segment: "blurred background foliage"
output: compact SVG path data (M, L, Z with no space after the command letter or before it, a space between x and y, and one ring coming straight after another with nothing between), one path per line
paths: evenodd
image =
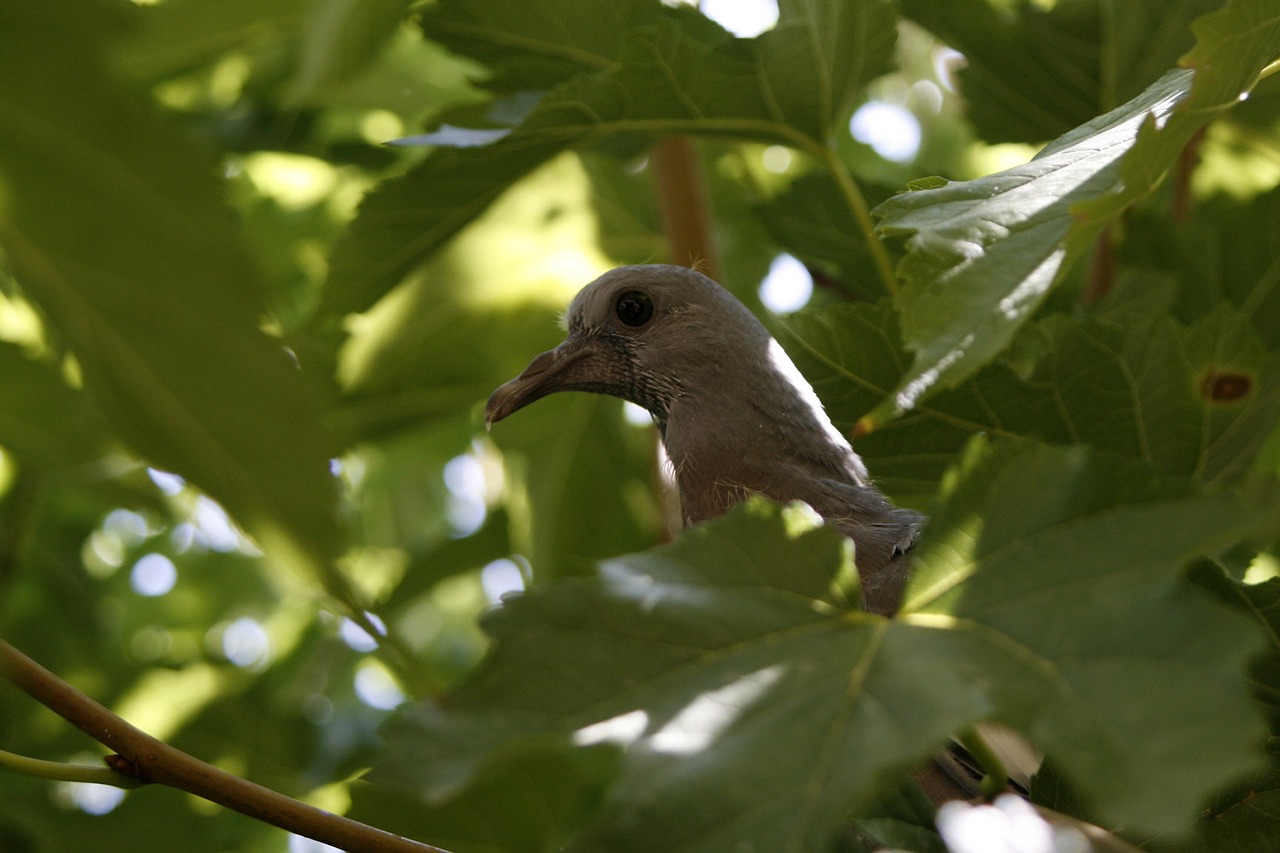
M475 669L488 647L476 618L508 591L593 572L596 561L671 540L678 514L663 483L653 427L616 401L579 394L549 398L487 435L479 417L489 392L559 340L558 314L581 285L613 265L670 259L647 149L655 135L614 129L606 109L648 97L634 33L659 33L655 49L692 78L711 69L701 115L719 103L714 76L749 58L713 18L747 38L773 24L773 3L703 2L701 12L642 0L604 4L378 0L77 0L0 6L0 635L147 731L240 775L339 812L350 807L350 780L379 755L379 728L403 699L438 697ZM665 119L656 95L657 132L696 132L723 283L776 327L845 429L883 402L907 364L884 280L825 156L851 175L872 207L922 175L965 181L1024 163L1046 142L1140 94L1194 44L1190 21L1223 5L1215 0L1112 4L1096 0L861 3L863 50L818 58L846 76L839 104L806 105L754 133ZM897 500L926 508L974 431L1143 456L1157 474L1207 486L1280 470L1275 354L1280 348L1280 74L1198 137L1193 160L1109 232L1102 251L1073 264L1004 360L858 443L872 471ZM305 851L310 843L167 789L128 793L0 773L0 850ZM1117 423L1164 415L1164 409L1097 412L1114 387L1160 390L1186 377L1130 376L1128 355L1072 367L1079 352L1145 338L1147 358L1172 359L1212 314L1221 328L1200 335L1202 349L1237 339L1259 384L1236 457L1206 462L1203 431L1150 451L1114 441ZM616 768L613 754L530 751L517 764L535 778L562 780L542 801L553 827L500 776L479 776L469 796L512 799L508 832L477 829L467 806L435 818L452 836L550 850ZM93 759L95 746L28 698L0 689L0 747L49 758ZM1049 415L1036 408L1066 373L1087 378ZM389 790L363 805L371 818L420 807ZM555 110L589 102L602 126L576 127ZM1266 552L1240 556L1261 581L1277 567ZM781 91L796 57L779 49L773 69Z

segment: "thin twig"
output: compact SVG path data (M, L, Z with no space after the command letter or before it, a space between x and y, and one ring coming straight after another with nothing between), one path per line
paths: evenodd
M56 762L32 758L0 749L0 767L28 776L58 781L100 784L126 789L137 788L147 783L142 780L134 778L106 767L73 763Z
M0 639L0 675L124 759L115 764L128 767L128 776L185 791L279 828L343 849L349 853L447 853L441 849L405 838L314 807L228 773L191 756L143 732L76 689L4 641Z

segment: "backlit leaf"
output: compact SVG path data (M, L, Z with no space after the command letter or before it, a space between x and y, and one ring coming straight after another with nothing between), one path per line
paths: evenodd
M5 80L0 96L0 241L26 294L39 305L76 355L84 374L85 391L119 435L154 465L186 476L226 506L249 530L308 558L313 569L324 572L343 544L335 520L336 489L328 467L337 445L319 420L320 396L282 344L260 330L267 308L257 269L222 195L213 164L170 125L114 84L82 22L62 25L38 4L18 4L0 13L0 74Z
M335 252L321 312L338 314L365 310L522 176L557 153L620 139L650 141L667 134L700 134L771 142L822 153L855 93L887 68L896 37L892 7L880 0L861 0L855 3L797 3L784 3L778 26L753 40L727 39L722 32L688 24L689 16L664 14L652 25L629 31L616 63L597 73L578 73L547 93L517 129L488 147L437 150L403 178L386 183L365 200L359 216Z

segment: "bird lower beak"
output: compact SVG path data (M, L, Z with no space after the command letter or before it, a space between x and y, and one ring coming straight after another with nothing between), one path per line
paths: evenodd
M570 338L555 349L536 356L521 374L497 388L486 403L485 424L487 429L516 411L541 398L558 391L582 389L594 347L589 343Z

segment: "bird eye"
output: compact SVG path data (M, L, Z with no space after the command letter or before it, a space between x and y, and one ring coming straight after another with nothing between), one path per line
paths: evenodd
M651 299L646 293L637 290L626 292L619 296L615 305L615 311L618 318L623 324L632 327L642 326L650 320L653 314L653 305Z

